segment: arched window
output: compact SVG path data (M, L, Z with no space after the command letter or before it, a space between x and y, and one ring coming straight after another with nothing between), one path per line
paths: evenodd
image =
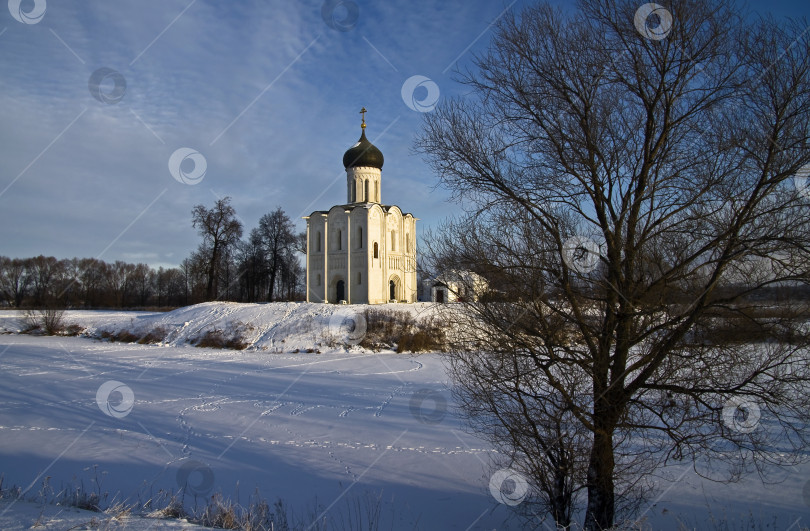
M363 273L359 272L357 274L357 283L358 285L362 284L362 274Z
M376 259L379 257L378 252L378 243L376 242L374 242L373 247L373 258Z
M316 234L316 252L321 252L321 240L322 240L320 231L319 230Z
M342 250L342 230L339 229L337 232L337 250Z
M363 230L362 226L359 226L357 231L358 243L358 248L361 249L363 248Z
M365 179L364 184L365 201L368 202L370 197L369 194L369 183L367 179L366 181Z

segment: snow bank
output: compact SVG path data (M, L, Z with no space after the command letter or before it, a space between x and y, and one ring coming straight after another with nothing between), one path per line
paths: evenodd
M197 342L209 332L218 332L226 336L238 336L247 346L247 350L261 350L280 353L303 351L364 351L357 345L365 332L364 312L368 309L409 314L417 319L435 314L439 308L433 303L375 305L340 305L288 302L256 304L221 302L209 302L181 308L170 312L83 311L66 311L64 319L66 325L77 325L84 329L84 335L98 338L128 332L140 338L152 331L161 339L153 342L163 345L178 346ZM0 332L18 333L23 327L22 312L8 310L0 312Z

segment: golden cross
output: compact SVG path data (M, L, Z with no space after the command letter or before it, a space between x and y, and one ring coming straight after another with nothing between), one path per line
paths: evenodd
M362 121L361 128L364 129L366 128L365 117L365 113L368 112L365 108L366 107L363 107L360 112L363 116L362 117Z

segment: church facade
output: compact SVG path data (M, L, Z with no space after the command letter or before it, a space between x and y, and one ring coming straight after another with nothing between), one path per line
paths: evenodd
M360 140L344 153L343 162L347 178L347 203L333 207L327 211L316 211L304 218L307 223L306 271L307 301L312 302L356 304L360 303L415 302L417 295L416 264L416 217L394 205L384 205L381 201L381 172L384 161L381 151L368 141L365 134L366 123L363 117Z

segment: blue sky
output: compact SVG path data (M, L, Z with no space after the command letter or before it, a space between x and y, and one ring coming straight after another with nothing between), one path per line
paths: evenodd
M324 0L62 0L13 0L0 8L0 254L15 257L42 255L91 257L168 266L179 264L200 242L190 222L191 207L228 195L248 231L262 215L281 205L303 231L301 216L345 201L345 177L342 155L360 136L360 107L367 107L368 137L385 154L381 197L386 204L396 204L420 218L420 230L435 225L455 209L427 165L411 148L424 114L402 95L403 85L414 75L416 103L438 89L438 100L465 92L454 80L454 68L469 66L473 54L487 48L490 24L507 9L519 11L528 0L356 1ZM758 0L748 5L757 13L810 18L810 1ZM180 183L169 170L170 157L181 147L199 153L207 166L200 180L190 159L175 167L174 175L194 184Z

